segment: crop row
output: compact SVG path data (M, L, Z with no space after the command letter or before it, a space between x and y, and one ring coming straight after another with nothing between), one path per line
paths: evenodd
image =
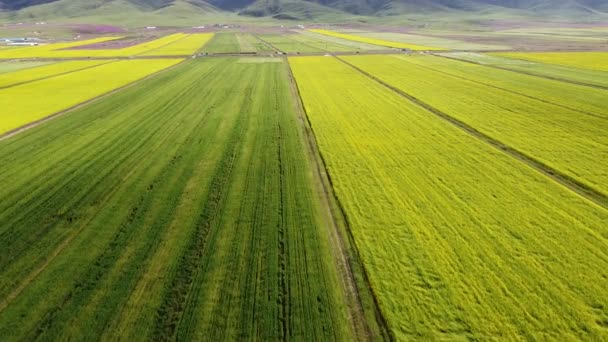
M579 105L568 99L558 100L562 93L551 94L553 88L549 85L544 91L547 95L543 96L542 82L533 77L522 82L520 75L509 72L500 73L492 69L460 71L456 68L437 67L439 61L436 57L414 56L347 56L345 60L440 111L509 146L553 169L558 171L608 196L608 175L605 171L608 167L608 137L606 133L608 129L608 114L602 106L602 91L566 85L554 89L570 89L568 94L581 99ZM594 116L582 112L582 108L593 112ZM529 84L531 89L528 95L525 87ZM585 89L589 95L585 100Z
M344 208L355 240L388 325L398 340L516 340L520 339L599 340L608 338L608 290L604 285L608 276L608 212L556 183L544 175L407 100L337 59L325 57L293 57L290 61L310 121L338 197ZM350 60L365 67L392 66L391 58ZM450 89L453 85L436 80L428 71L422 77ZM437 89L433 96L444 101L454 95ZM418 75L414 74L409 82L420 88ZM478 102L469 101L469 111Z
M3 341L44 339L65 340L75 339L138 340L177 338L188 340L262 339L347 340L353 339L324 223L321 219L307 159L288 88L285 63L239 63L237 59L191 60L140 84L0 142L0 266L0 337Z

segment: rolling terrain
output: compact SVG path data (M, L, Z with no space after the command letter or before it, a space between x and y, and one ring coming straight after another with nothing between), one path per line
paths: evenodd
M346 20L350 20L358 16L370 17L413 16L427 15L432 13L446 17L457 16L472 18L476 13L492 17L535 17L540 16L573 17L580 16L604 18L608 16L608 3L604 0L561 0L557 1L537 0L462 0L458 1L442 0L374 0L370 1L356 0L207 0L103 0L36 0L8 1L0 2L0 10L4 11L4 19L41 19L82 18L113 19L126 18L130 15L132 21L137 17L141 20L152 20L164 17L164 22L195 22L197 17L203 18L213 16L219 18L236 14L259 17L269 17L280 20Z
M0 27L6 34L44 28L46 36L38 46L6 46L0 49L0 341L47 340L195 340L347 341L558 340L608 340L608 148L608 52L602 50L607 25L514 28L502 21L500 31L363 25L272 25L268 17L248 26L236 24L190 27L133 28L109 25L13 24ZM184 2L118 2L154 16ZM471 13L499 6L462 1L457 3ZM214 4L214 11L240 19L247 18ZM431 11L455 11L452 1ZM511 10L520 12L523 2L510 2ZM440 3L419 1L420 6ZM39 6L56 6L61 0Z

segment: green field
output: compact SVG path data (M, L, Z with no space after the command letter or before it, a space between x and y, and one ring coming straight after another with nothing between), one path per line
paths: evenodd
M512 12L494 12L498 5L479 5L477 1L350 2L259 1L228 12L226 3L185 0L63 0L12 11L32 0L0 3L0 44L13 44L18 36L38 43L33 46L0 50L0 341L608 341L608 71L604 71L606 23L585 17L576 23L540 16L548 1L535 1L534 14L519 22L524 0L512 2ZM429 14L440 9L451 18L448 22ZM492 52L509 47L508 54ZM108 25L108 17L122 22Z
M397 340L602 340L608 338L606 327L608 299L605 283L608 276L607 229L608 211L591 203L516 160L417 106L337 60L324 57L292 57L290 61L311 123L340 201L344 206L351 228L382 310ZM378 62L352 57L353 64L384 65L390 62L385 58Z
M605 157L608 152L608 115L601 105L604 98L601 90L589 89L566 84L562 86L573 90L567 96L576 96L576 90L584 97L584 91L589 90L588 101L582 100L579 107L589 106L598 112L590 115L566 100L561 101L555 100L565 94L558 92L551 94L554 88L550 87L545 88L547 95L542 98L542 79L532 78L525 80L520 86L530 87L531 91L513 91L517 78L525 77L519 74L495 75L502 71L493 69L471 70L466 73L468 78L462 77L463 73L454 68L447 72L432 70L433 63L460 63L429 56L344 56L345 60L438 110L511 147L558 172L570 177L608 197L608 161Z
M154 337L187 339L237 339L246 336L267 340L292 339L349 340L353 338L339 278L318 201L288 85L285 63L238 63L233 58L189 62L148 81L0 143L0 242L3 252L0 258L0 335L3 339L150 339Z
M276 35L262 34L258 36L259 38L270 45L277 50L284 53L321 53L326 52L324 44L316 41L312 44L303 36L301 41L293 35Z

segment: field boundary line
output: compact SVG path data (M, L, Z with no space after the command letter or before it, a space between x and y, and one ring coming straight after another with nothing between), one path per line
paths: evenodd
M377 77L346 61L338 57L335 58L362 74L399 95L410 102L426 110L437 117L449 123L464 132L525 164L556 182L571 191L601 207L608 210L608 196L570 176L565 174L526 154L504 143L449 115L413 96L383 81Z
M105 98L126 89L131 87L156 76L163 72L170 70L184 63L187 60L185 59L180 62L136 80L120 87L99 95L73 106L24 125L11 130L4 133L0 134L0 142L10 138L20 133L30 129L46 122L92 103Z
M18 86L44 80L69 74L81 71L95 68L101 66L117 62L117 60L110 60L110 61L103 63L98 64L91 66L89 66L82 68L55 74L40 78L16 83L5 86L0 86L0 90L1 90ZM55 63L50 65L61 64L61 61L60 63ZM27 70L29 69L25 69L23 70Z
M608 120L608 116L605 116L570 107L565 105L559 104L549 100L545 100L534 96L529 95L505 88L480 81L475 80L467 77L456 75L424 65L413 63L404 59L399 59L409 64L417 66L422 68L453 77L478 84L488 87L503 91L528 98L537 101L547 104L557 106L562 108L580 113L580 114L592 116L604 120Z
M334 260L342 274L342 282L349 306L348 310L352 325L357 337L372 341L379 337L385 340L394 341L395 337L390 330L370 282L359 252L356 246L349 221L345 211L335 192L332 180L327 168L325 160L317 144L316 137L304 105L298 85L289 63L288 58L284 57L290 90L294 97L293 106L300 122L301 139L304 139L308 157L311 164L317 196L321 198L320 209L326 213L321 213L327 224L328 232L331 245L337 247L337 251L332 249ZM361 285L365 286L372 298L374 305L374 314L382 336L374 336L366 318L363 304L359 289ZM364 284L359 284L353 270L353 264L356 264L361 271Z
M533 72L529 72L495 65L485 64L469 60L460 59L440 54L434 53L430 53L434 56L462 62L467 63L473 64L496 69L513 72L530 76L551 80L583 86L604 90L608 90L608 86L597 85L573 80L565 78L556 77L547 75L538 74ZM542 62L537 64L543 64ZM544 64L552 65L548 63ZM564 66L562 65L556 65L559 66Z

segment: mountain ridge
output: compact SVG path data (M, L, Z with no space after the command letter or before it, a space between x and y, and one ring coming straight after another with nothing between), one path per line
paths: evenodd
M260 17L276 17L280 19L312 19L325 15L387 16L419 14L448 13L502 13L526 15L599 16L608 16L608 0L0 0L0 12L12 17L21 18L70 17L88 16L99 13L109 15L113 13L147 13L178 16L203 15L219 12L223 12Z

